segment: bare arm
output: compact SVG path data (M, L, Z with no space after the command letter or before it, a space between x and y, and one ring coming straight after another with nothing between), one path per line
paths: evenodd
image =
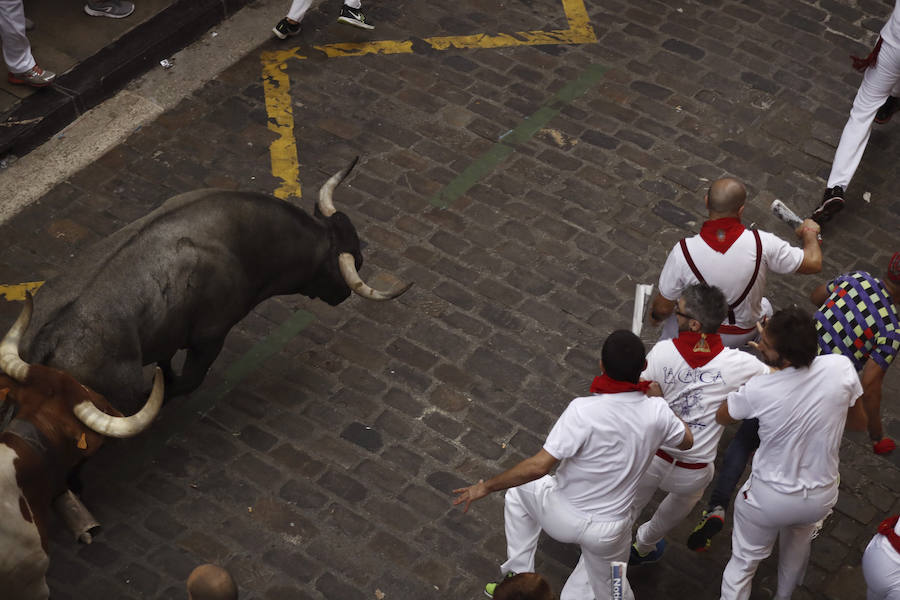
M870 440L879 441L883 438L883 432L880 414L880 406L882 394L882 387L885 371L870 357L865 364L860 378L863 390L863 394L856 404L861 404L866 417ZM848 412L848 421L850 416Z
M692 448L694 439L691 431L689 427L685 423L685 433L681 443L676 447L680 450L687 450Z
M500 474L493 477L486 481L481 481L471 486L456 489L452 492L459 495L453 500L453 505L465 503L464 512L467 512L471 503L493 492L508 489L537 479L549 473L559 461L548 452L542 448L539 452Z
M716 420L719 424L724 425L728 425L739 422L737 420L733 419L730 414L728 410L728 404L726 398L719 407L716 414Z
M672 314L675 308L676 302L665 298L661 294L657 293L652 304L649 319L653 325L658 325Z
M865 431L867 428L868 419L863 404L862 396L857 399L853 406L849 407L846 420L845 429L851 431Z
M812 291L810 295L810 299L816 307L821 307L827 299L829 295L827 287L827 283L823 283L817 287Z
M822 267L822 253L818 238L820 231L820 226L814 221L810 219L805 219L795 231L797 235L801 240L803 244L804 257L796 272L803 274L811 274L820 272Z

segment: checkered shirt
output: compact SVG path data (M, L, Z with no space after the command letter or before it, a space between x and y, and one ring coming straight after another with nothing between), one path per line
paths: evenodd
M897 311L882 282L868 273L861 271L856 271L836 278L826 286L830 296L814 315L820 354L834 353L846 356L852 360L857 370L861 370L869 357L886 370L900 349L900 323Z

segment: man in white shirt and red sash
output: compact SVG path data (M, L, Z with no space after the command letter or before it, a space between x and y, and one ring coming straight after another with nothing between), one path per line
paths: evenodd
M646 364L644 347L639 338L629 331L620 330L612 333L603 344L601 364L602 376L595 378L591 388L592 395L573 399L553 427L543 447L538 453L495 477L454 491L458 495L453 504L465 503L465 511L475 501L494 491L508 490L505 499L505 525L508 559L500 568L503 574L534 571L535 552L541 530L560 542L580 544L593 597L599 600L611 599L611 562L627 560L634 516L632 506L638 481L661 445L688 450L693 442L691 432L662 399L645 395L649 382L639 383L640 373ZM560 595L560 600L584 600L567 584ZM622 579L621 598L629 600L634 597L626 579ZM484 590L491 598L497 584L489 583ZM557 466L556 475L548 475Z
M635 542L631 549L629 565L639 565L660 560L666 545L664 536L690 513L713 477L717 446L724 427L715 420L717 409L728 393L736 390L753 376L769 373L770 368L749 353L724 346L716 331L727 311L727 303L720 289L703 284L692 284L685 290L675 309L679 330L678 338L658 342L648 354L646 368L640 379L659 383L664 397L675 414L683 420L693 433L694 445L688 451L666 446L658 449L649 467L640 480L635 498L635 515L639 516L658 488L668 492L651 518L638 528ZM589 598L590 592L581 560L569 580L569 585L582 587L582 597Z
M864 429L866 418L858 399L863 392L855 369L848 357L833 354L817 356L818 342L811 315L797 307L777 312L767 323L761 334L757 348L764 361L776 369L773 373L752 378L738 391L730 393L717 412L717 420L724 425L746 418L758 418L760 445L753 458L751 474L735 500L731 558L723 572L721 600L747 599L750 595L752 579L760 562L771 554L775 541L779 537L779 555L777 600L788 599L797 585L802 582L808 561L812 537L838 499L839 465L839 448L845 424L854 429Z
M886 519L880 524L877 532L868 545L862 559L862 567L867 586L867 600L900 600L900 524L898 524L898 515Z
M746 197L745 186L733 178L723 178L712 183L705 198L709 216L698 235L681 240L669 254L660 276L657 295L653 301L650 317L654 325L665 321L662 338L673 338L678 330L672 314L677 300L688 285L703 282L721 288L729 304L729 313L719 330L725 346L738 347L756 338L756 323L772 310L763 296L768 272L813 274L821 271L822 255L818 240L819 224L807 218L795 232L804 245L802 249L794 247L771 233L746 229L741 223Z

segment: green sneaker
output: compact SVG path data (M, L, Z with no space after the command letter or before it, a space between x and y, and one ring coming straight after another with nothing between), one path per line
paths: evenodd
M486 584L484 591L485 596L489 598L493 598L497 587L502 582L493 582ZM505 574L504 579L508 579L516 575L516 573L510 571Z

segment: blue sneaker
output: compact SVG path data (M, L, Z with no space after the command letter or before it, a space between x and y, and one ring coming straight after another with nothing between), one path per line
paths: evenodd
M655 549L644 554L641 554L637 549L635 544L632 545L628 562L629 566L634 566L652 563L654 563L660 560L664 552L667 543L665 539L661 539L656 545Z

